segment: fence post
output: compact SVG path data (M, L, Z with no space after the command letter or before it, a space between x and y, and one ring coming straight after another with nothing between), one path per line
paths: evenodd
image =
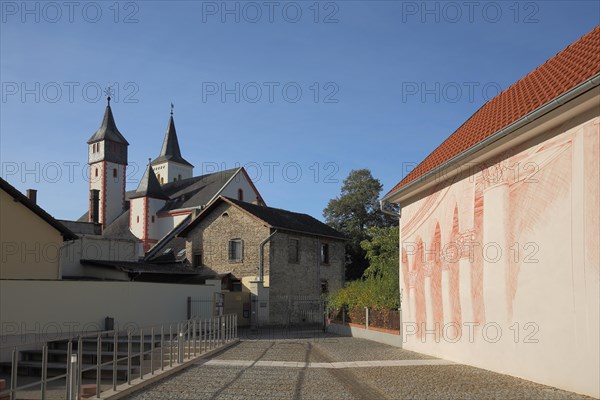
M369 328L369 308L367 307L365 307L365 324L367 331Z
M191 297L187 297L187 318L188 320L191 319L192 307L192 299Z
M69 384L69 400L78 400L79 396L77 380L78 374L77 369L78 359L78 355L72 353L69 362L69 369L70 371L69 375L70 379Z
M46 399L47 375L48 353L48 346L46 342L43 346L42 351L42 363L41 390L41 399L44 400Z
M113 360L112 381L113 391L116 391L117 385L117 378L118 356L118 334L116 330L115 330L113 334Z

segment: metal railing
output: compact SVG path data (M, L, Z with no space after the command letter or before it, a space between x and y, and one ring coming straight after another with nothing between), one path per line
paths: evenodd
M148 375L152 376L165 370L175 367L222 346L238 337L237 324L237 315L229 314L205 319L196 318L178 323L131 329L127 331L105 331L78 335L63 340L29 343L11 347L10 380L6 390L0 392L0 399L7 397L11 400L16 400L19 393L27 391L27 398L39 390L39 398L45 400L50 391L63 392L67 400L78 400L82 398L99 398L103 392L112 391L117 392L119 386L123 384L130 386L135 379L143 380ZM19 367L40 371L39 379L19 386ZM41 362L21 359L24 354L31 353L39 355L41 347ZM66 356L64 362L49 363L49 357L61 358ZM54 372L65 372L47 376L50 370ZM66 346L66 350L54 348ZM85 357L91 362L83 362ZM64 385L59 384L64 380Z

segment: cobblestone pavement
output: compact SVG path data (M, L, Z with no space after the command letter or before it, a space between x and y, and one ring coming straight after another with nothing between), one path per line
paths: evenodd
M550 399L586 399L590 398L528 381L464 365L453 363L390 346L361 339L335 336L316 331L266 331L257 336L247 332L242 337L242 341L210 360L202 360L181 372L129 396L128 400L201 399L323 399L510 399L545 400Z

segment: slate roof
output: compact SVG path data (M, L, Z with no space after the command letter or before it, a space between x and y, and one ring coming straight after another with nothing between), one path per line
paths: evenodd
M108 140L126 145L130 145L129 144L122 134L119 131L116 125L109 102L106 108L104 116L102 123L100 127L90 138L87 143L89 144L103 140Z
M139 184L137 189L134 194L130 196L130 199L142 197L148 197L158 199L170 199L164 193L151 165L149 164Z
M111 224L106 227L102 233L102 236L107 238L114 239L124 239L138 241L140 240L130 231L129 226L130 214L130 210L128 209L115 219Z
M160 211L169 211L184 208L199 208L208 204L228 181L232 178L239 169L231 169L168 183L160 186L161 190L168 199L165 205ZM130 211L126 210L109 225L103 230L103 236L111 238L138 240L131 232L129 228ZM126 195L126 199L136 198L136 191L129 191ZM78 221L83 222L89 220L87 211Z
M171 161L186 165L194 167L193 165L187 161L182 157L179 145L175 127L173 115L171 114L169 121L168 127L166 133L159 157L152 161L151 165L155 165L167 161Z
M33 202L26 196L2 178L0 178L0 188L12 197L14 201L22 204L39 217L55 229L60 232L64 240L74 240L78 238L78 236L39 206Z
M542 106L600 73L600 25L591 31L485 104L416 167L399 182L385 197L389 196L394 192L465 151Z
M161 186L162 191L169 199L161 211L167 211L185 208L190 208L203 206L209 203L225 184L237 173L239 169L231 169L167 183ZM131 191L126 194L127 199L135 197L135 191Z
M213 202L197 217L181 232L180 236L185 237L205 216L209 214L216 205L224 201L254 216L272 228L293 232L345 240L345 236L329 226L309 215L280 209L252 204L221 196Z

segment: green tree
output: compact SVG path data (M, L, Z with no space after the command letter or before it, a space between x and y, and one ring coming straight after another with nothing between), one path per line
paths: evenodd
M370 238L369 229L375 227L386 227L396 225L398 220L381 212L379 206L379 196L383 187L379 180L373 177L369 169L351 170L343 183L340 196L330 200L323 213L326 223L346 235L349 239L346 244L346 280L355 280L360 278L367 267L366 252L361 246L361 242Z
M396 309L400 306L399 285L399 226L385 228L373 227L368 231L372 239L363 241L361 245L366 254L369 265L365 271L361 280L349 282L345 287L331 294L329 298L329 306L336 311L345 306L349 310L361 310L365 307L373 309Z

